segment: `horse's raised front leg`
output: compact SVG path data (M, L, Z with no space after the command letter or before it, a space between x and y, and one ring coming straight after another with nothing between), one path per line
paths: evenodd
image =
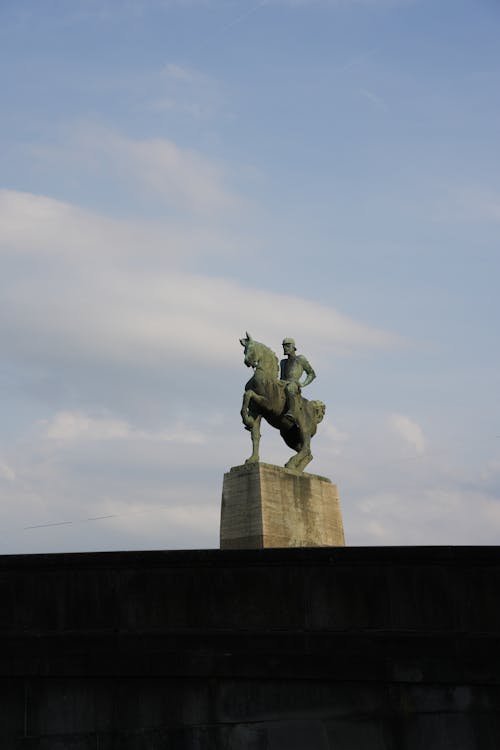
M244 394L241 412L242 421L247 429L252 429L255 418L250 413L250 403L253 402L252 406L263 408L269 407L269 401L267 397L258 394L251 390L246 390Z
M247 464L251 463L255 463L259 461L260 430L261 419L262 419L261 415L257 415L253 420L253 426L251 427L252 449L252 455L244 462Z
M254 418L249 413L249 408L250 402L253 396L255 396L254 392L250 390L246 390L244 393L241 411L241 415L243 423L247 429L251 430L254 424Z

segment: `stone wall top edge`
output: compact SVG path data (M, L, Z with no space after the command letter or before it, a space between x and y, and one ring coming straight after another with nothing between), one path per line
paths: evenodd
M350 566L397 565L500 565L500 546L395 546L361 547L345 546L347 547L274 548L247 550L194 549L190 550L163 550L92 552L0 555L0 571L54 569L108 569L172 567L218 567L223 566L254 567L344 565Z
M327 482L332 484L332 480L328 477L316 474L304 472L302 473L297 473L297 472L278 465L262 462L254 462L256 463L244 464L232 467L224 474L226 475L242 473L241 474L256 472L262 469L278 472L286 476L292 476L302 478L314 479Z

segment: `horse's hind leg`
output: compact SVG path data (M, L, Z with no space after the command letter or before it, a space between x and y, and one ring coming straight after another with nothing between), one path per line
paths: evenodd
M295 460L295 467L294 467L297 472L302 473L307 465L312 461L313 457L312 452L311 454L310 449L306 454L302 455L300 459L299 456L302 454L297 454L297 456L293 457Z
M251 463L255 463L259 461L260 430L261 419L261 415L257 415L254 419L251 429L252 447L252 455L244 462L247 464Z
M299 444L299 449L296 455L291 457L284 467L302 474L305 467L311 462L313 457L310 449L311 433L301 430L301 434L303 437Z

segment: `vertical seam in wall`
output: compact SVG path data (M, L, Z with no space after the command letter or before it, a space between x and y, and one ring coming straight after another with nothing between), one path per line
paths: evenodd
M24 737L28 737L28 708L29 686L29 680L25 678L24 685Z
M264 520L265 514L263 514L262 505L262 468L259 461L257 464L258 484L258 497L259 499L258 504L260 517L259 519L259 523L261 531L261 538L260 540L262 549L266 546L265 543L267 529L264 528Z

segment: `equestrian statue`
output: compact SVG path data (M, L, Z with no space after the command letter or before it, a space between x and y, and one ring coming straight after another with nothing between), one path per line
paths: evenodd
M286 444L296 452L284 467L301 474L313 457L310 450L310 442L325 414L325 405L320 400L309 401L302 396L301 391L316 377L314 371L305 356L297 354L294 340L290 338L283 339L283 350L286 358L282 359L279 368L277 355L267 346L254 340L247 331L245 338L239 340L244 349L244 364L253 368L254 374L246 384L241 411L242 421L251 434L253 451L246 463L259 462L260 425L262 417L271 425L278 429ZM306 378L301 380L305 372Z

